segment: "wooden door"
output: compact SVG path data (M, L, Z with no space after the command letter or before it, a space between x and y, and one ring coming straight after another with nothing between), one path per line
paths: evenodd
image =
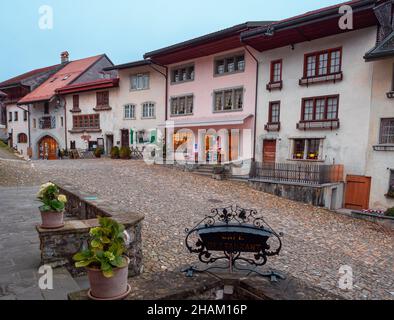
M39 159L56 160L57 158L57 152L58 146L56 141L53 137L45 136L39 143Z
M121 146L124 147L128 147L130 146L129 135L129 131L127 130L122 130L121 133Z
M358 210L369 209L369 203L371 184L371 177L360 176L348 175L346 181L345 204L345 208L349 209Z
M276 140L264 140L263 145L263 162L266 163L275 163L276 161Z

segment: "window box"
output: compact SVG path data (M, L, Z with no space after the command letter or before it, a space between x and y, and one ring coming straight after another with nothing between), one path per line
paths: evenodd
M374 145L373 148L374 151L394 151L394 144L390 144L384 145L385 144L381 144L379 145Z
M271 132L276 132L280 131L280 122L276 123L267 123L264 128L266 131Z
M340 72L339 73L321 76L317 76L301 78L299 81L299 85L302 86L308 86L311 84L319 83L324 82L331 82L335 83L335 82L343 80L343 74L344 73Z
M276 90L281 90L283 87L283 81L278 81L280 82L271 82L266 85L266 89L269 91Z
M300 121L297 125L297 129L302 130L329 130L334 130L339 128L340 126L340 121L338 120L325 120L323 121Z
M387 93L387 98L392 99L394 99L394 91L391 91Z

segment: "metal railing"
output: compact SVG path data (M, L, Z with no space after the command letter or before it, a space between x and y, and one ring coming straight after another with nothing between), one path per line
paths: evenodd
M281 182L291 182L312 185L316 185L343 181L343 165L325 165L297 163L256 163L255 178L266 180Z

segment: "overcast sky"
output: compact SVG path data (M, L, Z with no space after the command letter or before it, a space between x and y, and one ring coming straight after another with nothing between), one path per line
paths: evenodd
M41 0L1 0L0 23L0 81L36 68L57 64L60 60L60 52L67 50L73 60L99 54L106 53L115 64L124 63L141 59L144 53L241 23L246 21L269 20L278 20L344 1L338 0L192 0ZM39 26L40 17L39 8L48 4L53 10L53 28L42 30Z

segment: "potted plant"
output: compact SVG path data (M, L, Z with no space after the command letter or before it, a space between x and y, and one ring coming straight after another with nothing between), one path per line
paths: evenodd
M74 255L75 266L79 268L83 267L87 268L90 289L88 294L91 299L98 300L118 300L127 296L131 289L127 282L128 276L128 269L129 259L125 255L126 250L125 231L125 227L114 220L102 216L99 220L99 227L90 229L90 238L89 248Z
M116 146L112 148L110 154L111 154L111 158L114 159L118 159L119 157L119 147Z
M67 203L67 199L65 195L59 193L59 188L53 183L49 182L41 186L39 192L37 196L38 201L42 203L39 209L41 213L42 223L41 228L46 229L53 229L62 228L64 225L64 220L63 220L65 204Z
M101 156L103 153L103 152L102 148L96 148L94 152L95 157L97 158L101 158Z
M119 154L120 158L126 160L131 158L131 152L130 148L126 147L121 147Z

